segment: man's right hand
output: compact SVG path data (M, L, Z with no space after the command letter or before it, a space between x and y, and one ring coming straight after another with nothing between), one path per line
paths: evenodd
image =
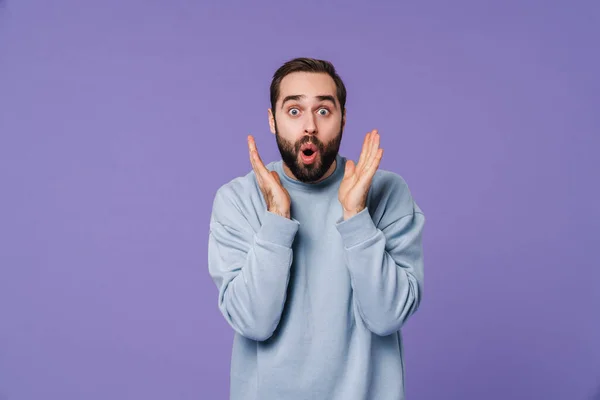
M267 210L273 213L277 214L286 218L290 218L290 213L291 199L288 192L281 183L280 178L276 171L269 171L264 165L258 153L253 136L248 135L248 144L250 155L250 160L258 182L261 191L265 199L267 206Z

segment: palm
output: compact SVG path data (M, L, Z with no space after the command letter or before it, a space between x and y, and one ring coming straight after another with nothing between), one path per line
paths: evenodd
M272 198L273 204L276 208L289 209L291 204L291 198L289 192L285 189L281 183L280 178L276 171L269 171L269 174L265 176L265 183L267 195L271 194Z
M360 173L354 172L346 179L344 179L340 185L338 193L338 197L345 211L349 211L356 212L363 200L365 190L363 180L359 179ZM348 164L353 162L349 159L345 168L349 168Z
M384 150L379 147L380 140L378 132L375 130L366 134L358 163L355 165L351 159L346 162L345 174L338 191L338 198L342 206L346 216L350 216L359 212L366 207L366 201L369 189L374 175L379 165Z
M248 135L248 144L250 155L250 160L260 189L266 202L267 208L270 211L289 218L290 214L291 199L288 191L284 188L276 171L270 171L266 168L259 155L256 146L253 136Z

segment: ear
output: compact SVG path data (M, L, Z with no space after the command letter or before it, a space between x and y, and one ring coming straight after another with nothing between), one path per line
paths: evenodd
M268 112L269 118L269 122L270 130L272 134L276 134L275 125L275 121L274 116L271 109L269 107Z
M344 110L342 120L342 129L345 128L346 118L346 110L348 109L344 108Z

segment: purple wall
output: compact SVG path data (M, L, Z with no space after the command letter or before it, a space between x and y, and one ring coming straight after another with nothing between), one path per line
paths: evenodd
M425 237L426 291L421 311L405 326L408 400L600 399L599 147L600 113L600 2L511 2L441 1L424 3L315 1L289 2L231 2L112 0L99 2L0 0L0 400L227 399L232 332L217 309L217 291L207 271L207 232L212 197L218 186L250 170L245 139L252 132L266 162L280 157L267 123L268 89L272 72L285 60L304 55L332 60L349 87L348 122L341 152L356 159L366 131L379 128L385 153L381 167L402 174L428 218Z

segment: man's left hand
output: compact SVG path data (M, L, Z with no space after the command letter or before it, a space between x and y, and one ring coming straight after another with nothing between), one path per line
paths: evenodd
M344 176L339 188L338 194L338 198L343 208L344 220L348 219L362 211L366 206L367 197L373 177L378 167L383 154L383 149L379 148L380 138L377 129L366 134L358 163L355 165L352 160L347 160L346 163Z

